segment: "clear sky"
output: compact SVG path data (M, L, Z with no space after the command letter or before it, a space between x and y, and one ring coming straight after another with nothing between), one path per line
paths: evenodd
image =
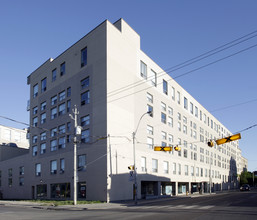
M98 25L107 19L112 23L122 17L141 37L141 49L165 70L257 30L257 0L251 0L157 0L96 0L92 1L86 0L0 0L0 97L1 103L0 116L5 116L23 122L29 123L29 115L26 108L29 97L29 87L26 83L27 76L48 59L56 57ZM184 76L176 80L197 100L233 133L249 127L257 123L257 46L253 48ZM213 62L257 44L257 36L252 38L240 44L194 64L170 73L172 78ZM257 170L257 148L256 144L257 126L241 133L240 147L243 154L248 160L249 170ZM0 124L24 129L24 125L0 118ZM229 108L225 107L242 103L249 102Z

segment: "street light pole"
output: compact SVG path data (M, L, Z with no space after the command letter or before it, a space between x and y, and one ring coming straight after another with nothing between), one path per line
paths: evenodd
M138 128L142 118L143 118L143 116L147 114L151 115L152 113L153 112L149 111L145 113L144 113L139 120L138 124L135 131L132 133L133 141L133 150L134 166L134 191L133 191L135 198L135 205L137 205L137 192L138 194L137 189L137 173L136 162L136 158L135 139Z

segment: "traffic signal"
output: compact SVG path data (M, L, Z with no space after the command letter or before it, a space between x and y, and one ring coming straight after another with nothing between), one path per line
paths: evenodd
M241 134L239 133L228 137L216 140L216 144L219 145L233 141L240 139L241 139Z
M174 149L176 151L181 151L181 147L177 146L175 146Z
M214 146L214 142L212 141L210 141L207 143L209 147L213 147Z
M129 170L134 170L134 165L131 165L129 166L128 167Z
M158 147L154 147L154 151L172 151L172 147L166 147L156 146Z

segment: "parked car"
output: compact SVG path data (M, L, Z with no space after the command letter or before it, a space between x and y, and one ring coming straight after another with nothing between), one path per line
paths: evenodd
M240 191L250 191L250 186L248 184L244 184L240 187Z

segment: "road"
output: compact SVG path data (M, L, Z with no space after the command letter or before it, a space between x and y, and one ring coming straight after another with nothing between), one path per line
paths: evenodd
M15 220L40 220L44 219L67 220L98 219L145 219L149 220L152 219L156 220L163 219L181 219L185 220L204 219L204 220L215 219L221 220L225 219L242 220L246 219L248 220L257 219L257 190L247 192L238 192L215 194L196 197L185 197L187 198L176 197L168 199L148 201L146 203L135 206L130 204L124 204L120 206L107 206L96 208L98 207L75 210L67 210L63 209L59 210L52 210L18 206L12 206L0 205L0 219Z

